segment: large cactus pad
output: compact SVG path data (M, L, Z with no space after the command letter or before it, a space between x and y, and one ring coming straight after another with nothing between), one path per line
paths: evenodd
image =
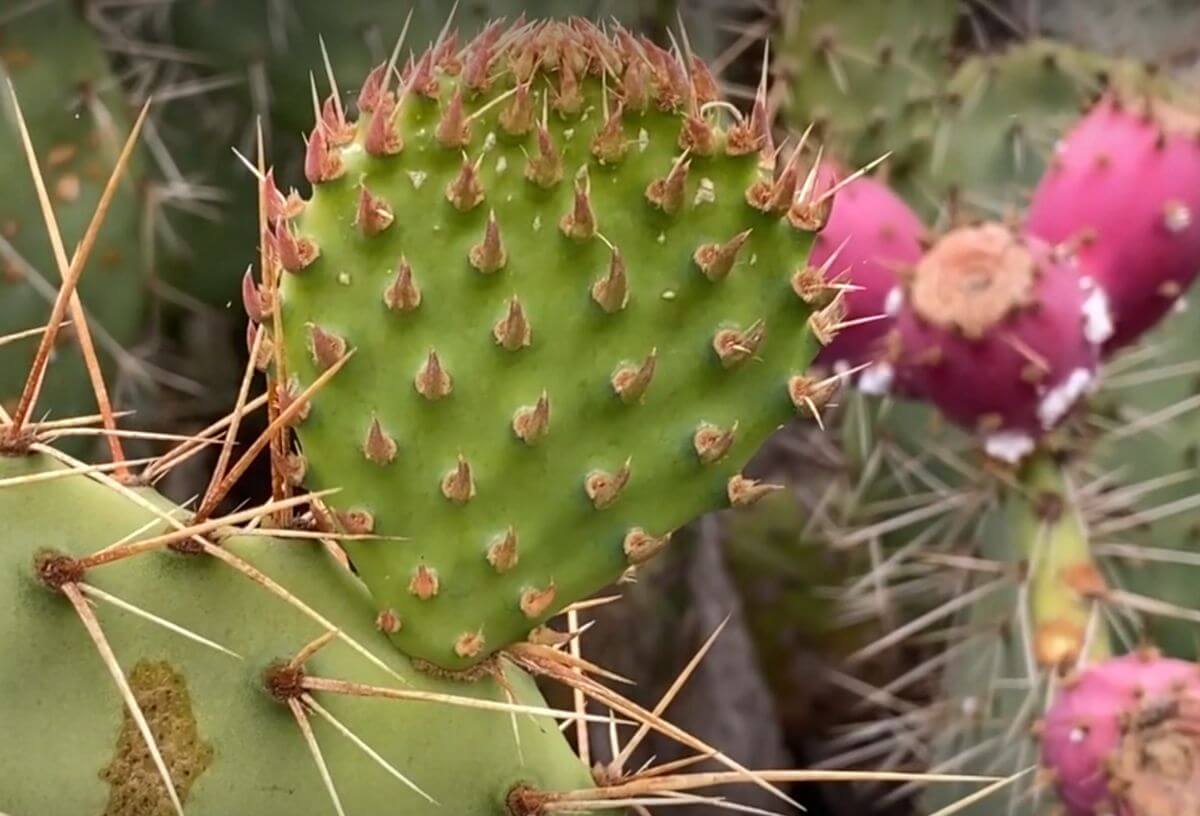
M762 108L745 120L731 118L704 66L620 32L612 39L584 22L491 27L461 52L435 47L405 72L399 102L372 77L360 100L366 112L356 125L345 125L331 104L309 139L308 173L315 192L293 225L285 217L299 205L284 205L271 242L288 274L282 290L283 339L294 388L307 385L349 351L355 354L316 397L298 429L314 487L338 487L336 520L348 531L403 536L405 541L347 541L353 560L381 607L394 615L393 639L407 652L448 668L465 667L525 635L559 608L602 587L661 547L673 529L706 510L750 500L763 489L737 473L764 438L815 397L816 378L802 376L816 349L809 323L817 292L804 268L812 234L826 208L803 196L805 173L792 158L771 173L760 165L769 138ZM818 333L834 321L836 308L815 314Z
M146 721L188 816L247 814L274 816L343 812L502 816L509 791L518 783L555 791L589 786L589 776L549 718L504 713L446 704L353 696L314 690L296 701L304 706L341 809L330 803L331 794L277 683L277 668L333 625L341 634L303 664L305 675L413 692L435 693L500 705L510 698L537 708L545 705L531 680L517 669L466 684L417 673L372 625L373 611L361 586L316 543L232 536L221 541L222 550L258 570L325 619L323 624L213 556L164 551L144 553L85 571L75 591L84 592ZM181 517L183 512L147 490L123 494L39 456L0 458L0 652L0 714L6 737L0 744L0 811L13 814L99 814L106 816L168 816L176 812L135 721L65 592L55 592L54 578L79 577L46 568L51 552L69 562L119 542L150 539L171 528L158 514ZM173 631L145 616L158 615L183 628ZM422 792L396 778L370 751ZM321 713L326 711L354 736L344 733ZM208 638L226 653L191 638Z

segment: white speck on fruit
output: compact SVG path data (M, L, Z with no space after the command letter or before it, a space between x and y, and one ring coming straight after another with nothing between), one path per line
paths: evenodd
M863 393L871 395L882 395L889 392L894 379L894 367L889 363L880 361L872 364L863 370L859 376L858 388Z
M1039 419L1045 429L1052 428L1087 390L1094 380L1093 373L1085 368L1076 368L1062 381L1043 395L1037 409Z
M1166 202L1163 209L1163 222L1168 231L1174 233L1180 233L1187 229L1192 223L1191 212L1187 205L1175 198Z
M884 310L888 316L894 316L898 314L903 305L904 299L904 293L900 287L896 286L889 291L885 299Z
M1095 344L1102 344L1112 336L1114 329L1110 306L1106 292L1101 287L1095 286L1085 299L1082 308L1084 316L1084 331L1086 339Z
M987 436L984 441L984 447L987 454L996 459L1012 464L1019 462L1034 449L1034 439L1027 433L1020 431L1000 431Z

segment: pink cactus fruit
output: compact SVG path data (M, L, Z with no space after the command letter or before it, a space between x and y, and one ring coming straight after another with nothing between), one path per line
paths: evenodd
M1060 797L1071 816L1193 816L1200 813L1200 666L1194 663L1161 657L1150 651L1103 661L1064 683L1040 727L1042 763L1051 770Z
M1107 312L1094 296L1095 286L1080 277L1070 258L1056 254L1049 245L1037 239L1020 236L999 223L955 229L941 238L916 265L905 282L895 328L886 342L896 371L897 392L919 395L935 404L947 418L981 434L990 455L1015 462L1032 450L1041 434L1057 425L1093 383L1098 362L1097 336L1102 338Z
M1176 304L1200 271L1200 118L1158 102L1128 109L1111 96L1100 101L1063 139L1048 169L1033 194L1026 229L1048 241L1075 246L1086 273L1095 277L1109 298L1114 317L1114 332L1103 347L1106 354L1131 342L1154 325Z
M894 324L894 315L888 313L889 295L894 300L899 281L898 272L915 264L922 254L921 242L925 229L918 216L884 184L865 175L848 183L837 192L829 220L815 241L809 263L822 270L826 282L850 284L842 295L845 325L818 356L815 364L828 370L845 371L870 363L857 377L860 389L876 393L889 390L892 378L891 364L882 359L882 341ZM827 170L817 186L827 189L835 184L835 176L846 175L835 170Z

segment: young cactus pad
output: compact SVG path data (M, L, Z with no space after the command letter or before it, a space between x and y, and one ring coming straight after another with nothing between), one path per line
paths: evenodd
M793 287L827 204L804 196L807 175L790 151L772 172L761 164L769 138L764 114L732 119L705 67L619 31L611 38L585 22L489 28L459 54L435 47L406 70L398 102L374 72L359 100L364 112L356 125L346 125L332 109L309 137L308 169L314 192L294 222L277 221L272 242L287 274L281 289L284 355L294 390L353 352L297 427L313 486L339 486L334 516L346 530L405 537L404 541L347 541L350 555L379 605L395 617L393 638L405 652L448 668L464 668L525 635L558 609L597 590L662 547L673 529L709 509L749 502L768 489L740 476L739 469L765 438L798 410L812 410L829 386L803 374L836 316L814 309Z
M0 812L12 814L103 814L107 816L169 816L176 813L150 752L60 580L91 607L147 723L187 816L291 816L322 813L504 816L506 797L518 783L549 791L590 787L590 778L550 718L509 713L438 702L390 699L310 688L312 679L348 681L410 693L435 693L503 707L508 699L539 708L546 706L529 677L513 667L504 670L504 687L490 676L468 684L443 680L416 671L371 624L376 614L360 584L315 542L236 536L220 539L221 558L167 551L145 552L72 574L71 562L123 540L150 540L170 530L165 514L181 519L184 513L149 490L121 493L38 455L0 457L0 560L3 604L0 628L0 702L5 738L0 744ZM220 560L241 558L324 618L323 624ZM329 789L287 701L305 709L341 808L331 805ZM303 676L277 671L327 630L336 626L339 634L302 663ZM366 745L365 751L320 712L326 711ZM143 616L148 612L183 628L173 631ZM46 556L52 551L66 557L58 571ZM400 781L369 750L412 783Z

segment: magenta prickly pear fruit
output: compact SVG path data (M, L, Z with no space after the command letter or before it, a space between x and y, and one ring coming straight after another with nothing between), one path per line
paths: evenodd
M1027 230L1053 243L1066 242L1076 249L1082 266L1108 294L1114 318L1114 332L1105 345L1105 353L1128 344L1157 323L1176 303L1200 272L1200 143L1200 119L1160 103L1134 108L1126 108L1112 97L1099 102L1060 143L1057 154L1033 195L1028 215Z
M1041 729L1043 764L1052 770L1060 797L1072 816L1089 816L1112 813L1118 816L1188 816L1200 812L1200 665L1147 652L1111 659L1094 666L1067 682L1048 712Z
M827 281L850 285L842 296L846 325L818 356L815 364L833 370L847 370L870 363L858 378L859 388L873 392L887 391L892 381L892 366L881 358L883 341L894 324L894 315L888 307L900 282L898 272L917 263L922 255L921 242L925 229L917 215L883 183L865 176L854 180L838 191L829 221L817 238L810 255L810 265L821 270ZM836 182L835 171L830 171L826 180L829 187Z
M1097 337L1103 334L1107 313L1093 296L1094 284L1080 276L1070 259L1061 257L1041 240L1020 237L1003 225L993 223L958 229L943 236L918 263L906 282L894 332L889 337L889 357L894 363L900 392L918 394L934 403L948 418L983 435L989 454L1014 462L1033 449L1039 435L1057 425L1094 381L1098 358Z

